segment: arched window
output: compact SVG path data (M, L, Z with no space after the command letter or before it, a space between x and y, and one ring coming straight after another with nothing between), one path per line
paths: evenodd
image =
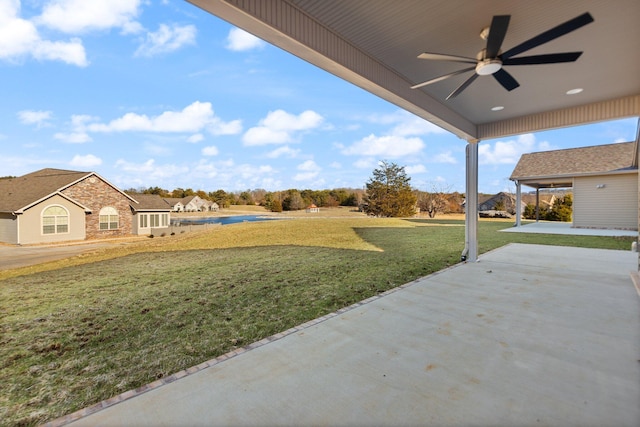
M42 234L61 234L69 232L69 213L63 206L53 205L54 206L49 206L42 211Z
M105 207L100 210L99 217L99 230L108 230L117 229L119 226L119 217L118 212L115 208L111 207Z

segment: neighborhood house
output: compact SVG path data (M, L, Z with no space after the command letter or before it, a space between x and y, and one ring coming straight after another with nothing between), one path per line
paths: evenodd
M127 194L94 172L82 172L47 168L16 178L0 180L0 242L15 244L26 244L47 243L148 234L165 229L169 230L171 207L158 195Z
M534 188L538 196L540 189L551 188L572 188L573 196L573 227L582 228L602 228L638 230L638 140L631 142L530 153L522 155L510 178L516 183L517 197L516 207L522 199L521 185Z

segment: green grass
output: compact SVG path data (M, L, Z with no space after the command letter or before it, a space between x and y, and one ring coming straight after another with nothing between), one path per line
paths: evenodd
M42 266L30 275L28 268L6 273L0 284L0 423L7 425L33 425L51 420L282 331L458 262L464 245L463 221L377 219L299 220L238 224L195 234L152 239ZM634 239L581 236L559 236L496 232L512 224L501 221L480 221L479 246L481 253L513 242L578 246L628 250Z

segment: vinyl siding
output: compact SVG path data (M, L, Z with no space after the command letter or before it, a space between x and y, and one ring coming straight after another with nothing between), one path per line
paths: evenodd
M626 229L638 229L638 177L637 173L613 175L595 177L575 177L574 182L574 188L573 223L574 227L593 228Z
M20 236L19 244L48 243L78 240L84 240L86 236L85 227L85 211L77 205L60 196L56 195L26 210L20 217L20 226L19 230ZM45 208L52 205L56 205L63 206L69 213L68 232L60 234L43 234L42 229L42 213Z
M0 242L15 244L18 244L17 237L17 229L18 221L17 217L9 213L0 213Z

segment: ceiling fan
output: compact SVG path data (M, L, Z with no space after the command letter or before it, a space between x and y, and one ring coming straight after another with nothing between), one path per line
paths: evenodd
M548 64L571 62L576 61L583 52L570 52L517 57L515 56L576 30L594 21L593 17L589 13L585 13L536 36L504 52L500 50L509 25L510 15L497 15L493 17L490 27L486 28L481 32L480 37L486 40L486 47L480 51L475 59L461 56L425 52L419 55L418 58L438 61L447 61L474 64L474 66L456 71L412 86L412 89L423 87L472 70L475 73L454 90L446 99L454 98L467 88L478 76L492 75L508 92L520 86L516 79L504 69L505 66Z

